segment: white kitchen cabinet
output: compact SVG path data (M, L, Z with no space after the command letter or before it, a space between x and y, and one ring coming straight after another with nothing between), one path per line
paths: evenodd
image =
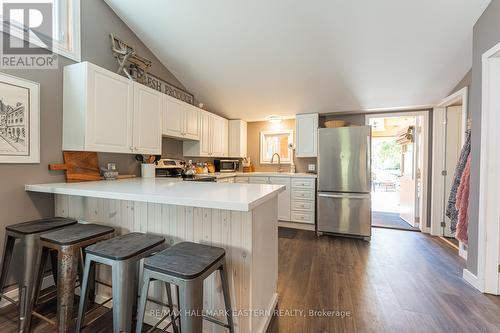
M239 177L235 177L234 183L249 183L249 177L245 177L237 176Z
M161 128L161 94L155 90L139 84L117 74L87 62L82 62L64 67L63 110L63 150L74 150L104 152L157 154L161 153L161 142L160 138Z
M156 154L161 155L161 126L158 121L161 119L162 103L162 93L138 83L134 82L134 121L133 132L134 152L141 154Z
M296 116L296 157L317 157L318 143L318 114L301 114Z
M202 157L223 157L227 156L227 146L228 148L227 139L228 123L227 119L218 116L205 111L201 111L200 122L200 134L199 141L183 141L183 151L185 156Z
M217 179L217 183L235 183L235 177L228 177L224 178L219 178Z
M227 155L225 151L227 144L224 140L227 140L227 134L223 134L227 129L226 124L227 120L221 117L215 115L211 115L212 121L212 133L211 137L212 141L212 156L217 157L223 157Z
M269 178L267 177L255 177L251 176L253 177L249 177L249 183L254 184L268 184L269 182Z
M290 211L291 203L290 197L291 195L291 179L286 177L269 177L269 184L284 185L286 190L282 192L278 195L278 219L284 221L290 221L291 215L291 209Z
M242 158L247 156L247 122L242 120L229 120L228 125L229 126L228 133L228 145L229 143L228 153L229 157Z
M182 139L199 140L199 115L200 113L198 108L167 95L163 95L162 130L162 135Z
M268 184L285 185L285 191L280 193L278 197L278 219L283 222L293 222L298 224L285 224L288 227L296 227L301 228L298 223L310 229L315 222L315 208L316 202L315 198L316 192L316 179L312 177L280 176L272 176L268 177L256 175L246 175L244 176L236 176L234 182L237 183Z

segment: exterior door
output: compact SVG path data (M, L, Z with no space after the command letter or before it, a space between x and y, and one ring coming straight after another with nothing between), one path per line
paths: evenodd
M133 119L134 89L131 81L114 73L90 64L88 64L89 67L87 76L88 84L88 119L85 148L89 151L125 153L133 153Z
M399 209L401 218L414 227L417 223L415 213L416 215L416 166L415 161L416 159L414 145L412 142L411 144L407 144L402 147L402 161L401 166L400 189L400 207Z
M161 123L162 101L162 93L138 83L134 83L134 135L133 139L134 145L134 152L142 154L161 154Z

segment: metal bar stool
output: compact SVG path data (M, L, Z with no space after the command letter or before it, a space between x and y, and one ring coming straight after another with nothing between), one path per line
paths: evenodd
M76 330L77 333L83 328L84 320L84 314L86 309L89 290L89 277L95 269L95 264L98 263L111 266L112 272L113 326L113 332L131 332L131 328L134 306L137 302L137 290L140 260L151 255L156 252L165 248L165 241L164 237L140 233L130 233L112 239L107 241L101 242L86 248L84 273L81 291Z
M6 227L5 234L4 248L0 276L0 300L3 298L19 307L19 313L18 332L27 332L31 318L31 310L36 302L35 285L35 280L39 270L43 270L38 261L41 255L40 235L45 232L70 226L77 223L77 220L73 219L57 217L40 219L12 225ZM19 283L19 301L17 302L7 297L3 293L16 240L20 242L24 254L22 259L23 275ZM55 268L52 273L55 275Z
M48 251L53 250L58 252L57 280L57 314L55 323L51 320L33 311L34 315L56 326L58 332L70 332L73 322L73 307L75 286L78 273L80 272L80 282L82 278L81 276L83 262L82 255L82 249L97 242L111 238L114 234L114 228L96 224L78 224L62 229L42 234L40 237L43 251ZM37 279L35 295L39 292L43 277L41 269ZM45 264L43 258L47 257L42 253L41 265Z
M213 322L226 328L232 333L234 328L225 261L225 250L221 248L188 242L181 242L145 260L143 276L143 283L137 313L137 320L136 333L141 333L150 281L158 280L166 283L168 290L171 283L179 287L179 291L181 329L186 332L193 333L202 332L203 319ZM201 316L203 309L203 281L218 269L220 274L226 311L227 324L222 322L215 318L207 316Z

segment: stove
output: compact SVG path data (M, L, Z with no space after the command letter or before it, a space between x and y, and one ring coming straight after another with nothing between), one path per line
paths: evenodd
M157 178L181 178L185 181L215 182L217 177L208 175L197 175L189 176L183 175L183 171L186 163L182 160L170 159L160 159L156 164L156 168L155 172Z

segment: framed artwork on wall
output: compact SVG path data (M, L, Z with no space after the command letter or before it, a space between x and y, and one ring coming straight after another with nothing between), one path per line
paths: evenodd
M40 163L40 105L39 84L34 82L2 73L0 73L0 163Z

